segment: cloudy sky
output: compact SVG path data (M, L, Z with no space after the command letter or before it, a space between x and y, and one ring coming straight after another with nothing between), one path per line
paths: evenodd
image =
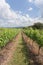
M29 26L36 22L40 22L43 23L43 0L0 0L0 27L17 27L21 26L19 27L24 26Z

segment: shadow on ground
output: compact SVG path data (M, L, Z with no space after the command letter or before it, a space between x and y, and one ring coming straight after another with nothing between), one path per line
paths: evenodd
M39 65L33 61L33 57L35 56L32 56L30 51L28 49L25 42L23 41L21 42L23 43L19 44L23 46L21 50L24 55L26 59L24 60L25 64L27 61L28 64L26 65ZM23 40L23 39L22 38L22 40Z

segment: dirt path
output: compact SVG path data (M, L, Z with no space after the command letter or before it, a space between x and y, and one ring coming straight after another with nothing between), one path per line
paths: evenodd
M22 34L21 37L19 40L19 42L15 51L13 55L13 56L12 60L7 64L10 65L30 65L29 62L29 61L28 57L29 59L27 49L25 44L22 38Z
M33 65L43 65L43 49L42 47L39 51L39 45L34 41L28 37L23 33L22 32L23 39L26 44L28 52L29 52L30 57L33 61L34 63L31 65L35 64Z
M21 33L19 33L16 37L16 38L11 41L11 42L7 44L7 46L0 51L0 65L7 65L8 62L12 59L14 51L15 51L18 43L19 43L19 38L20 40Z
M42 58L37 55L38 54L38 50L39 50L38 45L32 40L25 35L25 34L22 33L22 35L21 34L21 32L16 36L16 38L15 38L13 40L6 45L7 46L0 51L0 65L14 65L15 64L15 65L43 65L43 57ZM36 61L39 61L37 60L38 57L40 59L40 62L42 60L42 62L41 62L42 64L39 64ZM10 61L14 60L13 62L11 62L12 64L9 64ZM14 56L14 59L13 59L13 56ZM22 39L23 36L23 39ZM25 43L27 43L25 44ZM28 49L26 50L26 49ZM34 54L36 54L34 55ZM24 40L24 41L23 41ZM28 50L28 51L27 51ZM14 54L14 55L13 55Z

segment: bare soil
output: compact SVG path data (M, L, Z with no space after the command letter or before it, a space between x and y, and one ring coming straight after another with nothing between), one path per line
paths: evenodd
M39 47L36 42L35 42L24 34L22 32L23 39L26 44L28 52L29 52L29 56L30 60L29 58L30 65L43 65L43 56L41 59L41 53L43 55L42 51L43 53L43 48L39 50L41 51L40 52L39 56L38 55ZM12 60L14 52L16 51L19 41L21 37L21 32L15 37L17 38L15 38L11 41L3 48L2 49L1 51L0 49L0 65L9 65L7 64L11 61L9 60ZM37 63L36 61L37 60L38 61L40 61L38 60L37 59L39 58L40 60L41 61L42 59L42 64Z
M19 39L21 34L20 32L16 37L17 38L15 38L4 47L0 52L0 65L7 65L8 62L12 59L14 51L16 50L17 44L19 43Z
M26 44L28 52L29 52L30 57L34 63L31 65L35 64L33 65L43 65L43 47L39 49L39 45L34 41L28 37L23 33L22 32L23 39Z

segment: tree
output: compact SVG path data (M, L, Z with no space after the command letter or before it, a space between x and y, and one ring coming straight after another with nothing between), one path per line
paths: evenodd
M33 26L33 28L42 29L43 29L43 23L37 22L39 23L35 23Z

